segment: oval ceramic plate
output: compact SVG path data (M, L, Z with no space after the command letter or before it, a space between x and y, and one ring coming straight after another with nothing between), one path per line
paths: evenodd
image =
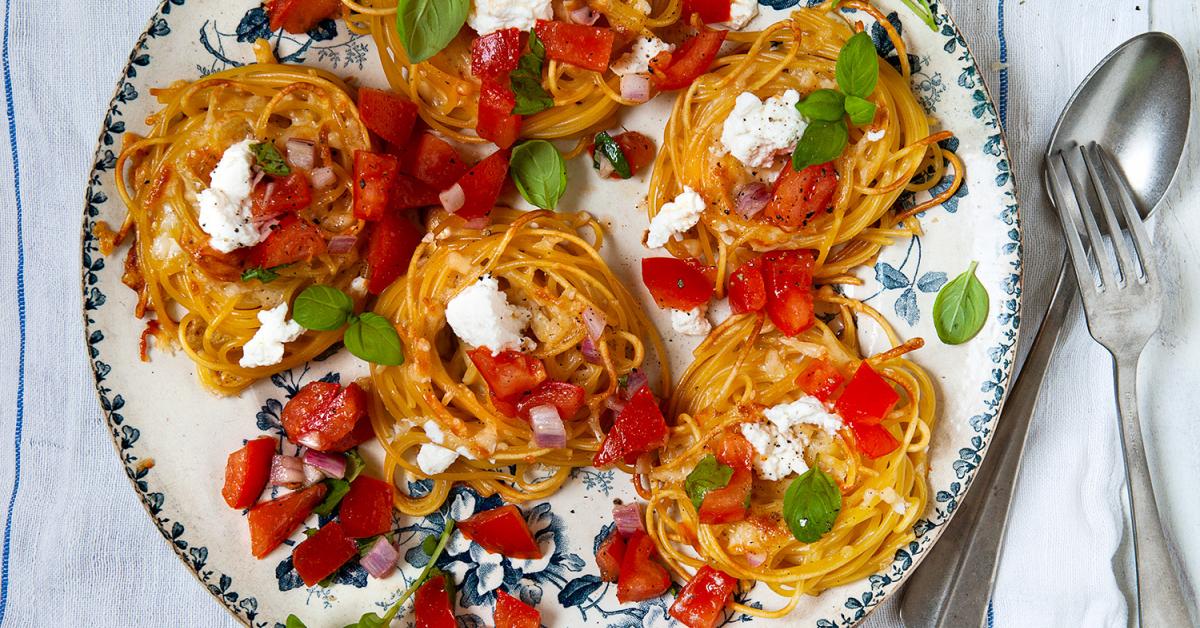
M350 34L343 23L328 21L303 37L270 32L265 11L252 0L165 0L135 47L106 114L88 190L83 224L82 275L86 339L101 403L120 460L151 517L178 556L222 605L241 621L254 626L275 626L293 612L312 626L344 626L369 611L382 612L426 562L419 541L441 531L446 512L457 520L500 502L457 489L442 512L425 519L396 518L403 570L386 580L371 580L356 562L339 571L331 588L306 587L294 571L286 547L259 561L250 557L245 516L223 504L220 494L225 457L249 437L281 433L278 413L301 385L318 378L348 381L365 374L365 365L344 353L262 381L235 398L218 398L202 389L186 356L153 350L151 363L138 360L137 344L144 325L132 317L135 294L120 283L122 257L101 258L90 230L98 219L118 224L126 213L114 186L115 157L123 132L144 132L144 118L158 107L149 90L249 62L254 38L269 38L283 62L318 65L368 85L385 86L371 38ZM895 0L877 2L908 42L915 91L939 127L956 132L948 143L966 162L967 182L949 202L924 214L925 235L888 247L874 266L862 270L866 285L855 293L885 313L904 337L924 336L929 344L912 356L936 376L940 404L929 475L934 498L914 529L915 537L883 572L802 601L786 625L846 626L855 624L898 587L937 539L984 454L1008 384L1019 323L1020 279L1018 212L1006 150L993 105L970 52L950 18L934 5L938 29L932 30ZM630 605L618 604L613 586L600 582L592 557L597 540L607 533L604 516L615 498L633 498L630 482L620 472L581 469L553 500L524 508L547 554L539 561L513 561L486 554L454 535L440 566L456 576L458 613L468 627L490 624L493 591L500 586L539 606L546 625L666 626L668 598ZM602 253L629 284L639 286L635 262L643 256L645 176L622 182L600 181L582 159L570 163L571 193L564 209L589 211L601 217L612 232ZM938 343L930 317L936 290L975 261L991 298L990 320L976 339L955 348ZM625 115L620 124L659 137L670 103L662 98ZM667 337L676 373L681 373L697 340ZM757 26L777 19L798 0L764 0ZM740 601L772 609L781 603L760 586ZM896 52L876 25L868 27L884 56L895 62ZM670 332L670 324L644 292L639 293L661 329ZM750 617L727 615L727 621L742 622Z

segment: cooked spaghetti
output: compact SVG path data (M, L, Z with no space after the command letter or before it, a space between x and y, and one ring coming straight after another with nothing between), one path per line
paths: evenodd
M393 89L407 95L420 106L420 115L430 126L456 141L467 143L487 142L475 134L480 98L480 80L471 74L471 42L475 37L474 32L465 27L446 49L424 62L410 63L396 28L396 2L392 0L343 0L345 20L351 30L360 34L370 33L375 42L387 80ZM619 77L610 70L598 72L549 59L543 84L555 103L551 108L525 118L520 133L521 137L544 139L588 139L598 131L612 126L613 117L622 106L632 106L640 103L622 97ZM592 6L613 29L631 38L640 34L650 35L674 24L680 19L682 0L608 0L584 3L578 0L554 0L555 16L565 16L570 10ZM585 147L587 142L581 141L573 155Z
M434 216L429 235L416 250L406 276L380 295L374 311L390 319L401 332L407 360L402 367L372 367L374 398L372 424L386 451L385 474L394 482L398 473L414 479L432 477L431 492L418 498L398 492L395 507L409 515L425 515L440 507L455 482L465 483L484 495L499 494L508 502L518 503L550 496L567 480L573 468L589 466L606 433L601 421L624 380L654 357L661 375L660 393L667 395L671 382L662 342L636 301L597 253L603 238L600 224L585 214L527 213L503 208L492 211L492 225L481 230L464 227L462 220ZM526 336L537 344L525 352L543 363L546 381L565 382L582 388L584 407L575 418L565 416L566 447L537 447L530 422L506 411L468 353L470 349L447 321L448 303L482 278L494 278L509 302L529 313ZM427 474L416 461L422 446L440 445L464 455L439 473ZM604 320L589 355L581 346L589 339L588 318Z
M254 45L259 62L153 91L163 108L146 119L150 130L144 138L128 133L118 161L118 189L129 211L114 244L132 234L123 281L138 293L137 316L154 315L151 327L167 346L180 346L195 363L200 380L209 388L223 394L236 393L258 379L294 367L321 354L341 338L340 332L306 332L288 344L282 360L270 366L241 367L243 348L261 326L258 313L292 301L301 290L317 282L346 289L362 268L357 245L337 255L327 252L277 269L278 278L267 282L242 280L249 248L223 253L210 246L210 235L201 226L198 194L210 187L210 177L226 149L250 139L283 147L291 140L302 140L313 147L316 165L324 168L329 183L311 191L311 202L294 213L324 240L357 237L363 225L353 216L351 175L354 150L370 148L370 139L343 81L322 70L277 64L264 40Z
M925 371L901 356L923 344L918 340L902 344L881 316L863 303L842 297L826 287L817 296L823 308L836 313L828 323L820 322L793 339L780 334L766 317L749 314L729 318L695 350L695 360L684 375L670 404L676 422L658 465L640 480L648 484L647 528L672 571L684 581L702 565L709 565L742 580L762 582L788 600L781 609L766 611L734 603L736 611L773 619L787 615L804 595L812 595L882 570L893 559L896 549L913 539L912 525L927 505L927 456L936 408L932 384ZM891 452L873 459L862 453L850 424L834 431L806 423L797 427L805 464L830 474L841 494L842 506L831 529L813 543L798 542L784 522L784 495L789 483L783 479L765 479L756 466L746 518L732 523L704 524L685 487L685 478L705 455L715 451L722 436L750 424L765 424L764 409L802 398L796 378L817 360L824 360L847 377L864 361L857 340L856 318L866 316L883 326L894 348L865 360L898 394L899 400L879 424L898 441Z
M833 2L794 11L790 17L759 32L730 33L727 40L736 46L676 99L653 174L648 200L650 219L689 186L707 203L697 225L665 246L675 257L697 257L716 267L722 277L755 251L783 249L813 249L819 251L817 279L849 279L850 270L865 263L893 239L920 232L914 216L954 195L962 181L962 163L953 153L937 145L951 134L931 131L928 116L910 89L911 71L904 41L879 11L863 0L848 0L833 8ZM831 208L806 218L803 225L780 225L766 219L766 213L739 212L737 193L754 183L770 185L780 168L749 168L722 148L722 131L739 95L747 91L762 99L779 96L792 89L803 96L820 89L836 89L835 69L840 51L855 32L847 8L866 13L882 25L897 52L901 70L880 61L878 83L870 99L878 108L873 122L862 127L851 126L848 146L834 162L838 180ZM902 193L929 191L949 175L953 183L930 200L908 209L898 205Z

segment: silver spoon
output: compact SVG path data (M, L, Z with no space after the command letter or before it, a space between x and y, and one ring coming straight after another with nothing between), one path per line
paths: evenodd
M900 611L906 628L981 626L984 622L1030 421L1036 409L1039 392L1062 328L1078 292L1077 280L1067 268L1066 255L1052 299L1027 358L1010 392L990 445L990 451L978 469L971 488L943 534L905 586ZM1128 178L1140 216L1147 219L1167 191L1181 160L1189 125L1191 98L1186 57L1176 40L1163 33L1145 33L1121 45L1097 66L1070 99L1051 138L1047 155L1071 145L1097 142L1107 147Z

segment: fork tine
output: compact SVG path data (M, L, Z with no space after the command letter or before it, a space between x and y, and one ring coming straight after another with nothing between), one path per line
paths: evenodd
M1107 174L1101 171L1099 151L1096 143L1092 142L1085 148L1081 148L1084 162L1100 203L1111 242L1117 258L1117 268L1120 273L1120 279L1126 283L1136 282L1139 272L1132 258L1119 222L1114 212L1112 192ZM1097 251L1097 245L1092 245L1093 255L1100 254L1104 251ZM1116 202L1121 203L1119 197Z
M1068 153L1063 150L1063 162L1080 210L1080 214L1086 231L1092 257L1095 261L1099 271L1100 279L1099 289L1103 290L1108 286L1115 285L1117 281L1113 265L1104 246L1104 242L1095 219L1095 213L1088 198L1088 185L1080 176L1077 168L1072 168L1067 159ZM1083 147L1079 146L1078 151L1083 158Z
M1074 193L1068 194L1064 191L1064 179L1071 184L1062 150L1047 158L1047 177L1054 201L1054 206L1062 224L1064 236L1072 262L1072 268L1076 274L1080 291L1086 302L1088 297L1096 292L1095 282L1091 273L1086 250L1080 236L1075 218L1081 213Z
M1136 208L1128 182L1104 147L1100 147L1098 151L1100 159L1116 188L1125 219L1138 255L1142 278L1149 283L1156 280L1156 271L1153 252L1152 243L1141 217Z

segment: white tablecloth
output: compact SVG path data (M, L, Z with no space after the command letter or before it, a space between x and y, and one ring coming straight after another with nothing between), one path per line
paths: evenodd
M0 503L4 503L0 622L7 626L223 626L235 623L175 559L129 489L102 423L83 352L78 299L78 224L96 134L115 81L144 22L159 0L72 3L65 0L5 0L3 51L8 150L0 150L0 331L0 435L7 443L0 453ZM1048 385L1048 398L1034 425L994 604L994 626L1104 626L1125 624L1127 604L1112 568L1121 561L1121 478L1108 356L1090 340L1080 316L1074 316ZM1192 0L955 0L953 10L1007 119L1008 138L1023 204L1025 268L1025 334L1031 333L1048 300L1050 276L1061 258L1058 228L1049 218L1039 180L1040 155L1058 112L1079 80L1110 49L1132 35L1155 27L1177 35L1196 60L1200 45L1200 12ZM1165 330L1149 349L1142 368L1143 414L1158 432L1160 478L1177 479L1166 487L1174 528L1195 530L1200 512L1193 485L1200 468L1194 449L1200 437L1193 395L1200 387L1200 371L1188 357L1200 355L1199 314L1200 258L1197 241L1187 229L1200 218L1195 192L1199 161L1193 156L1171 206L1164 208L1155 229L1168 273L1174 273ZM894 601L872 616L871 627L898 625ZM1200 546L1183 546L1191 565L1200 565Z

